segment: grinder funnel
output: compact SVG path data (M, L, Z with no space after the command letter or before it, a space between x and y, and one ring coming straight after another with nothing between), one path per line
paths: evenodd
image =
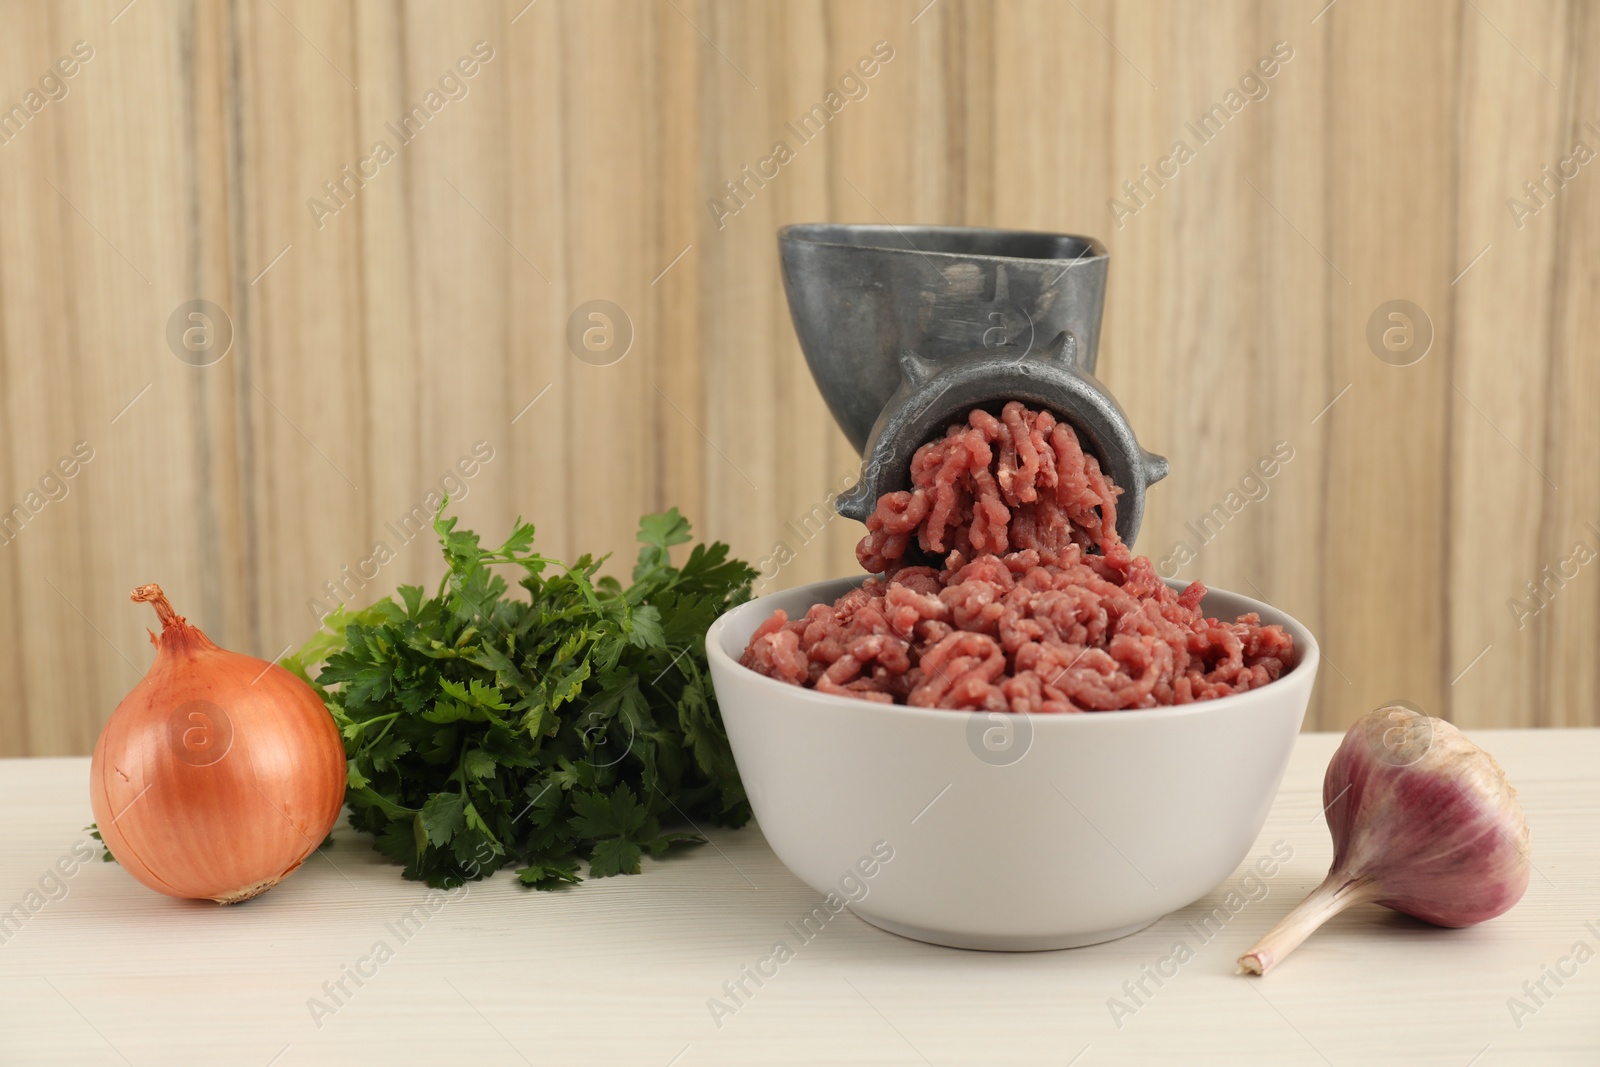
M778 235L784 282L795 330L815 382L843 432L864 458L862 478L835 503L839 515L865 522L882 493L909 488L910 462L916 449L978 406L997 412L1010 399L1048 410L1071 426L1111 480L1125 491L1118 502L1118 533L1130 546L1139 532L1146 488L1167 474L1167 460L1142 450L1121 407L1094 375L1108 259L1102 244L1088 237L982 228L811 224L784 227Z

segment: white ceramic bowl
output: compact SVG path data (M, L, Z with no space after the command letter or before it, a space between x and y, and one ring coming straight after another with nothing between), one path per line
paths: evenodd
M1258 690L1181 707L1081 714L1019 715L888 706L783 684L740 666L738 659L756 627L779 607L795 619L815 603L833 602L862 578L817 583L758 598L721 616L706 635L711 674L735 758L759 825L775 853L798 878L884 930L940 945L989 950L1041 950L1087 945L1130 934L1207 894L1235 871L1258 836L1278 788L1310 697L1319 660L1318 644L1304 625L1271 607L1227 591L1210 590L1201 607L1206 615L1230 619L1250 610L1293 633L1300 660L1283 678Z

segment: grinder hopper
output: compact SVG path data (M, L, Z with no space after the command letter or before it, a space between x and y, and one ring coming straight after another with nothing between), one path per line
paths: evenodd
M815 382L843 432L864 458L862 478L835 502L838 514L864 522L882 493L909 488L909 465L916 449L978 406L996 412L1013 398L1050 411L1071 426L1111 480L1125 491L1118 501L1118 533L1131 546L1141 523L1146 488L1166 475L1168 461L1139 447L1127 416L1094 374L1108 259L1101 243L1088 237L982 228L811 224L784 227L778 235L785 288L795 329Z

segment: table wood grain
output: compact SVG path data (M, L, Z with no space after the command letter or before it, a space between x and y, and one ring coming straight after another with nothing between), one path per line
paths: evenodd
M1525 898L1509 914L1467 931L1433 929L1373 906L1339 916L1265 980L1235 976L1233 959L1323 877L1332 851L1320 806L1320 780L1337 735L1302 735L1278 799L1247 864L1278 846L1294 855L1208 942L1190 926L1242 884L1243 868L1208 897L1119 942L1035 955L949 950L891 936L844 912L804 943L791 930L820 900L781 865L756 829L711 832L710 843L623 877L552 895L521 890L505 874L444 899L405 880L348 827L301 872L256 901L235 908L175 901L149 892L112 864L82 864L0 943L0 1062L8 1064L225 1064L253 1067L365 1063L726 1065L1189 1064L1244 1065L1437 1064L1446 1067L1600 1063L1600 960L1561 964L1579 942L1600 949L1600 870L1594 816L1600 808L1600 730L1478 733L1518 787L1532 828L1534 874ZM87 837L87 759L0 760L0 917ZM720 1019L707 1006L784 938L795 956ZM1507 1001L1556 966L1574 974L1518 1026ZM1136 1005L1124 990L1183 940L1193 957ZM370 974L336 1005L326 990L357 966ZM1135 1010L1112 1012L1112 997Z

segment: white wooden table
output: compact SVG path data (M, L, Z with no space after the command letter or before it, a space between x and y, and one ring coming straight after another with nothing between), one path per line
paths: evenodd
M179 902L149 892L112 864L88 863L38 897L45 902L19 925L0 929L0 1064L270 1065L391 1063L700 1065L717 1064L1239 1064L1600 1064L1600 959L1562 963L1580 941L1600 953L1600 730L1477 733L1519 789L1533 832L1535 873L1525 899L1507 915L1468 931L1434 930L1374 906L1336 918L1267 979L1235 977L1233 959L1323 877L1332 851L1318 801L1322 773L1337 736L1305 735L1251 860L1285 841L1294 857L1209 943L1185 924L1218 905L1243 872L1207 899L1119 942L1055 953L995 954L947 950L894 937L843 913L806 945L718 1027L707 1005L811 911L820 898L781 867L756 829L713 833L713 844L646 866L643 876L602 880L559 895L521 891L506 874L468 889L407 929L399 923L430 891L407 881L345 826L322 856L265 897L239 907ZM87 835L87 759L0 761L0 918ZM1195 955L1119 1023L1108 1002L1161 958L1183 939ZM338 1006L325 991L383 942L393 958L360 965L370 975ZM1571 975L1537 1006L1523 988L1557 966ZM1510 997L1538 1009L1514 1020Z

